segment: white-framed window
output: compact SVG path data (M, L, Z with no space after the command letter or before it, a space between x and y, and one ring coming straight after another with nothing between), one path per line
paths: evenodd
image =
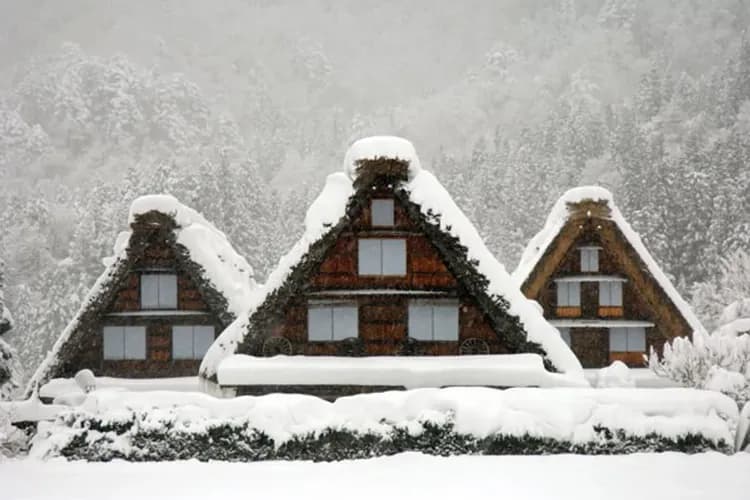
M390 227L394 226L394 199L371 199L371 218L372 226L386 227Z
M103 329L103 359L108 360L146 359L146 328L143 326L105 326Z
M559 332L561 337L565 343L569 346L571 345L571 335L570 328L568 327L556 327Z
M609 329L609 352L646 352L646 336L645 327L615 327Z
M386 239L364 238L358 240L358 269L360 275L404 276L406 273L406 240L402 239Z
M308 305L308 340L314 342L337 341L352 337L358 337L358 308L356 303L324 303L310 302Z
M215 338L214 327L209 325L197 325L193 326L172 326L172 359L202 359Z
M580 249L581 263L581 272L599 272L599 248L595 247L583 247Z
M409 302L408 315L408 335L415 339L425 341L457 341L459 337L459 305L457 300L413 300Z
M174 274L142 274L140 286L141 298L141 309L177 309L177 276Z
M569 282L557 282L557 307L580 307L581 303L580 298L580 282L574 281Z
M620 307L623 305L622 282L620 281L601 281L599 284L599 305L606 307Z

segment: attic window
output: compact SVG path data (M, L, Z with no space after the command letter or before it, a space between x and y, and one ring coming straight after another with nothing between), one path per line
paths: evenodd
M557 307L580 307L581 303L580 298L580 282L557 282Z
M623 305L622 282L620 281L604 281L599 283L599 305L607 307L620 307Z
M141 277L141 284L140 288L141 296L141 309L177 309L177 276L174 274L143 274Z
M599 272L599 247L580 247L581 263L581 272Z
M372 226L379 227L394 227L394 201L391 199L373 199L371 202L371 218Z
M404 276L406 273L406 241L403 239L380 239L368 238L366 239L359 239L358 246L358 269L360 275L381 276Z

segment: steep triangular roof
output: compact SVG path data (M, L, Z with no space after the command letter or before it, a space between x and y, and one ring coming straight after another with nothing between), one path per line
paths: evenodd
M361 210L370 186L367 179L360 176L363 163L381 162L385 169L407 164L407 178L396 181L393 187L395 197L402 203L410 217L431 241L446 262L447 267L473 296L498 331L508 332L506 342L511 350L540 353L559 371L576 376L583 375L580 363L561 338L558 331L545 320L537 304L526 299L504 268L487 249L479 234L434 175L423 169L411 143L403 139L390 137L374 137L355 142L346 155L343 171L329 175L322 192L309 208L305 220L305 232L288 254L283 257L248 310L222 333L207 352L200 369L201 377L214 379L219 361L237 352L242 345L250 352L264 333L266 314L282 307L298 290L298 285L312 272L341 233ZM515 338L512 332L523 332Z
M513 278L520 287L525 288L533 280L537 281L546 261L551 258L552 250L556 248L562 232L568 226L576 223L573 219L574 211L570 208L588 203L593 203L586 215L590 217L598 217L612 222L621 236L631 248L634 254L640 261L640 268L646 271L651 280L660 288L693 331L699 335L705 335L705 329L688 304L681 296L650 254L639 236L624 218L614 201L611 192L599 186L584 186L572 189L563 194L553 207L542 230L532 238L523 253L518 266L513 273ZM557 255L562 256L568 248L558 248ZM545 273L550 275L555 266L553 262ZM598 210L603 206L605 210Z
M150 229L164 231L166 243L174 250L178 264L194 281L205 301L223 324L229 324L243 312L257 288L251 267L244 258L235 251L224 234L197 212L168 195L151 195L138 198L132 203L129 214L129 224L132 230L119 233L115 244L113 256L104 259L105 269L88 293L75 316L63 331L29 382L27 393L36 385L43 384L65 356L68 349L74 349L80 325L87 323L112 303L119 286L132 269L134 259L142 254L147 245L144 235ZM146 228L146 231L135 231L136 227Z

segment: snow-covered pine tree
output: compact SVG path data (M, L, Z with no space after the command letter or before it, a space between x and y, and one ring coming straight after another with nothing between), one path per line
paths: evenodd
M15 350L1 337L13 328L13 320L4 300L4 270L5 266L4 262L0 257L0 400L4 400L11 399L16 391L20 388L22 378L21 367Z

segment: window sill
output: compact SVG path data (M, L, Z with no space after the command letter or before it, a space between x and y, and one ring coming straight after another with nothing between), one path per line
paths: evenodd
M566 318L581 317L581 307L557 307L555 312L557 317Z

